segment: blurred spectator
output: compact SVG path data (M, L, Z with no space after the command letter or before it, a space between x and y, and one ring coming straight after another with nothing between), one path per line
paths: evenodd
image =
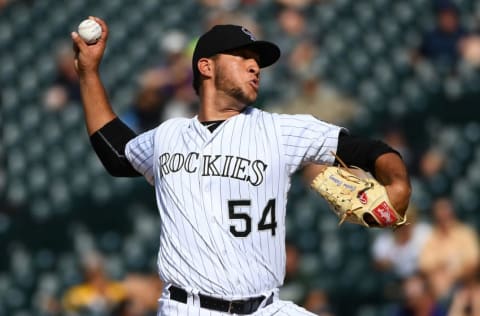
M443 153L439 150L435 148L431 148L425 152L422 156L419 163L420 175L423 177L428 179L431 178L440 172L443 168L445 164L445 157Z
M165 101L162 95L157 88L146 85L140 87L135 98L133 105L128 111L121 116L121 119L132 129L136 132L139 133L146 131L155 127L164 119L164 106Z
M470 278L463 283L461 287L457 288L453 296L452 303L450 307L448 315L451 316L475 316L480 315L480 271L479 269L474 277Z
M56 63L56 69L57 73L52 86L47 90L44 97L44 101L48 109L57 110L65 106L69 101L80 102L81 100L80 90L78 81L78 77L74 68L74 53L70 44L62 43L57 50Z
M287 69L285 71L292 82L299 83L298 89L294 83L290 85L295 94L283 104L278 107L273 107L269 109L274 112L290 114L311 114L318 118L331 123L343 125L351 121L360 110L353 100L343 95L331 86L321 80L318 75L319 71L316 67L315 62L318 55L318 48L312 40L308 39L302 39L294 48L292 52L288 57Z
M428 283L423 276L419 274L415 274L405 279L402 285L402 294L403 300L401 304L393 314L396 316L442 316L447 315L446 310L441 305L437 303L433 294L428 285Z
M68 315L75 315L76 313L99 314L108 314L112 311L122 302L126 299L126 291L123 285L119 282L111 280L107 275L104 269L104 265L103 258L97 253L88 253L83 260L83 270L85 279L83 283L68 289L63 298L63 305Z
M460 22L459 10L455 4L448 0L440 0L435 3L435 7L436 25L434 29L423 36L422 42L418 53L423 57L426 58L439 65L454 66L460 58L459 42L468 35Z
M461 54L463 58L463 60L472 66L476 67L480 67L480 36L478 35L473 35L466 38L461 42L460 47Z
M162 283L156 274L151 275L129 274L121 284L124 286L128 299L123 305L123 309L128 310L130 314L127 315L131 316L145 316L156 315L158 307L158 299L161 295L163 285Z
M128 111L120 117L127 125L137 132L142 132L154 128L167 119L175 117L188 117L193 115L196 97L192 88L191 57L189 54L187 38L183 32L177 30L173 30L168 32L162 39L160 45L164 54L164 58L159 66L148 69L143 73L140 79L140 86L133 104Z
M331 308L327 295L323 290L319 289L315 289L310 291L304 300L303 307L308 310L320 316L332 316L334 315Z
M162 79L163 84L158 86L166 101L163 120L175 117L188 117L192 116L195 110L194 106L196 101L196 96L192 88L192 82L191 53L188 48L187 36L181 30L170 30L162 39L160 45L165 57L163 65L155 69L166 76Z
M428 238L420 255L419 262L420 269L425 275L431 286L436 298L444 300L448 298L456 282L472 276L478 266L479 260L479 245L476 233L471 227L459 222L455 215L454 209L451 201L447 198L440 198L435 200L432 207L434 226L432 232Z
M295 45L291 51L288 56L288 68L293 80L311 77L315 75L319 75L319 70L315 69L315 62L318 56L318 48L313 40L305 38Z
M322 120L330 123L344 125L351 121L359 111L359 109L352 99L342 95L337 90L315 77L312 77L301 81L301 87L299 93L290 101L278 108L269 109L274 112L290 114L310 114Z
M271 31L275 34L271 34L271 38L277 43L282 52L286 52L291 51L294 46L303 39L308 37L314 31L309 31L306 26L307 23L305 15L302 10L291 7L279 7L276 17L276 26ZM282 57L279 61L282 62Z
M417 210L411 205L407 211L407 216L409 225L404 225L393 231L382 231L374 240L372 252L373 257L376 267L385 271L391 271L398 278L403 279L412 275L418 271L418 259L421 251L431 231L430 225L423 222L417 222Z
M285 35L292 37L300 37L306 34L306 22L305 17L302 11L298 9L291 7L285 7L281 8L277 17L278 24Z

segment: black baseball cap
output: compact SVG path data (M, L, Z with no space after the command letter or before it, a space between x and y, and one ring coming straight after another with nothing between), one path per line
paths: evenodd
M255 36L248 30L244 27L237 25L216 25L198 39L197 43L194 50L192 59L193 79L193 86L197 92L198 88L200 75L197 65L199 59L206 57L207 58L219 53L222 53L241 48L248 48L255 52L259 55L259 64L260 68L269 66L276 62L280 56L280 50L277 45L267 41L262 41L256 40Z

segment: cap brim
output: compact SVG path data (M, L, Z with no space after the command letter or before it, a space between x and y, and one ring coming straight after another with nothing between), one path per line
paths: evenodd
M258 54L260 59L259 66L262 68L269 66L276 62L279 58L281 54L280 50L278 46L270 42L264 41L256 41L241 47L250 49Z

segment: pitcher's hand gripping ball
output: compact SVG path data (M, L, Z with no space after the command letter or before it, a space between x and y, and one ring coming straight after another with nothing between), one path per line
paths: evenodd
M100 39L102 31L101 27L97 22L92 19L86 19L79 24L78 29L78 33L83 40L88 44L94 44Z
M346 221L362 225L368 227L397 227L406 224L407 219L406 216L401 216L394 208L389 200L385 187L372 177L360 177L351 172L349 168L337 157L341 164L341 167L333 166L326 167L311 183L311 187L321 195L340 219L339 225ZM361 168L354 168L353 170L361 171L366 174Z

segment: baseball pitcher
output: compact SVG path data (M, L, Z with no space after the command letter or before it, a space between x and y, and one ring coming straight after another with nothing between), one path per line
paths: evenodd
M233 25L217 25L200 37L195 48L192 60L194 79L193 85L199 97L200 107L196 117L171 119L138 136L117 118L109 102L98 71L108 38L108 27L102 19L93 18L102 26L102 36L95 44L88 45L73 31L72 37L77 53L76 68L79 75L87 129L94 149L108 172L114 176L134 177L143 176L155 188L157 205L161 220L158 259L158 272L165 285L159 304L158 315L314 315L299 306L279 299L278 288L282 285L285 271L285 212L292 173L308 165L306 174L314 190L327 199L341 219L368 226L395 226L404 223L410 192L409 181L405 166L397 152L381 142L353 137L343 128L326 123L309 115L283 115L262 111L252 106L257 98L261 80L260 70L278 61L280 50L274 43L258 40L244 27ZM371 172L374 177L365 178L351 173L350 164ZM337 166L341 159L345 166Z

